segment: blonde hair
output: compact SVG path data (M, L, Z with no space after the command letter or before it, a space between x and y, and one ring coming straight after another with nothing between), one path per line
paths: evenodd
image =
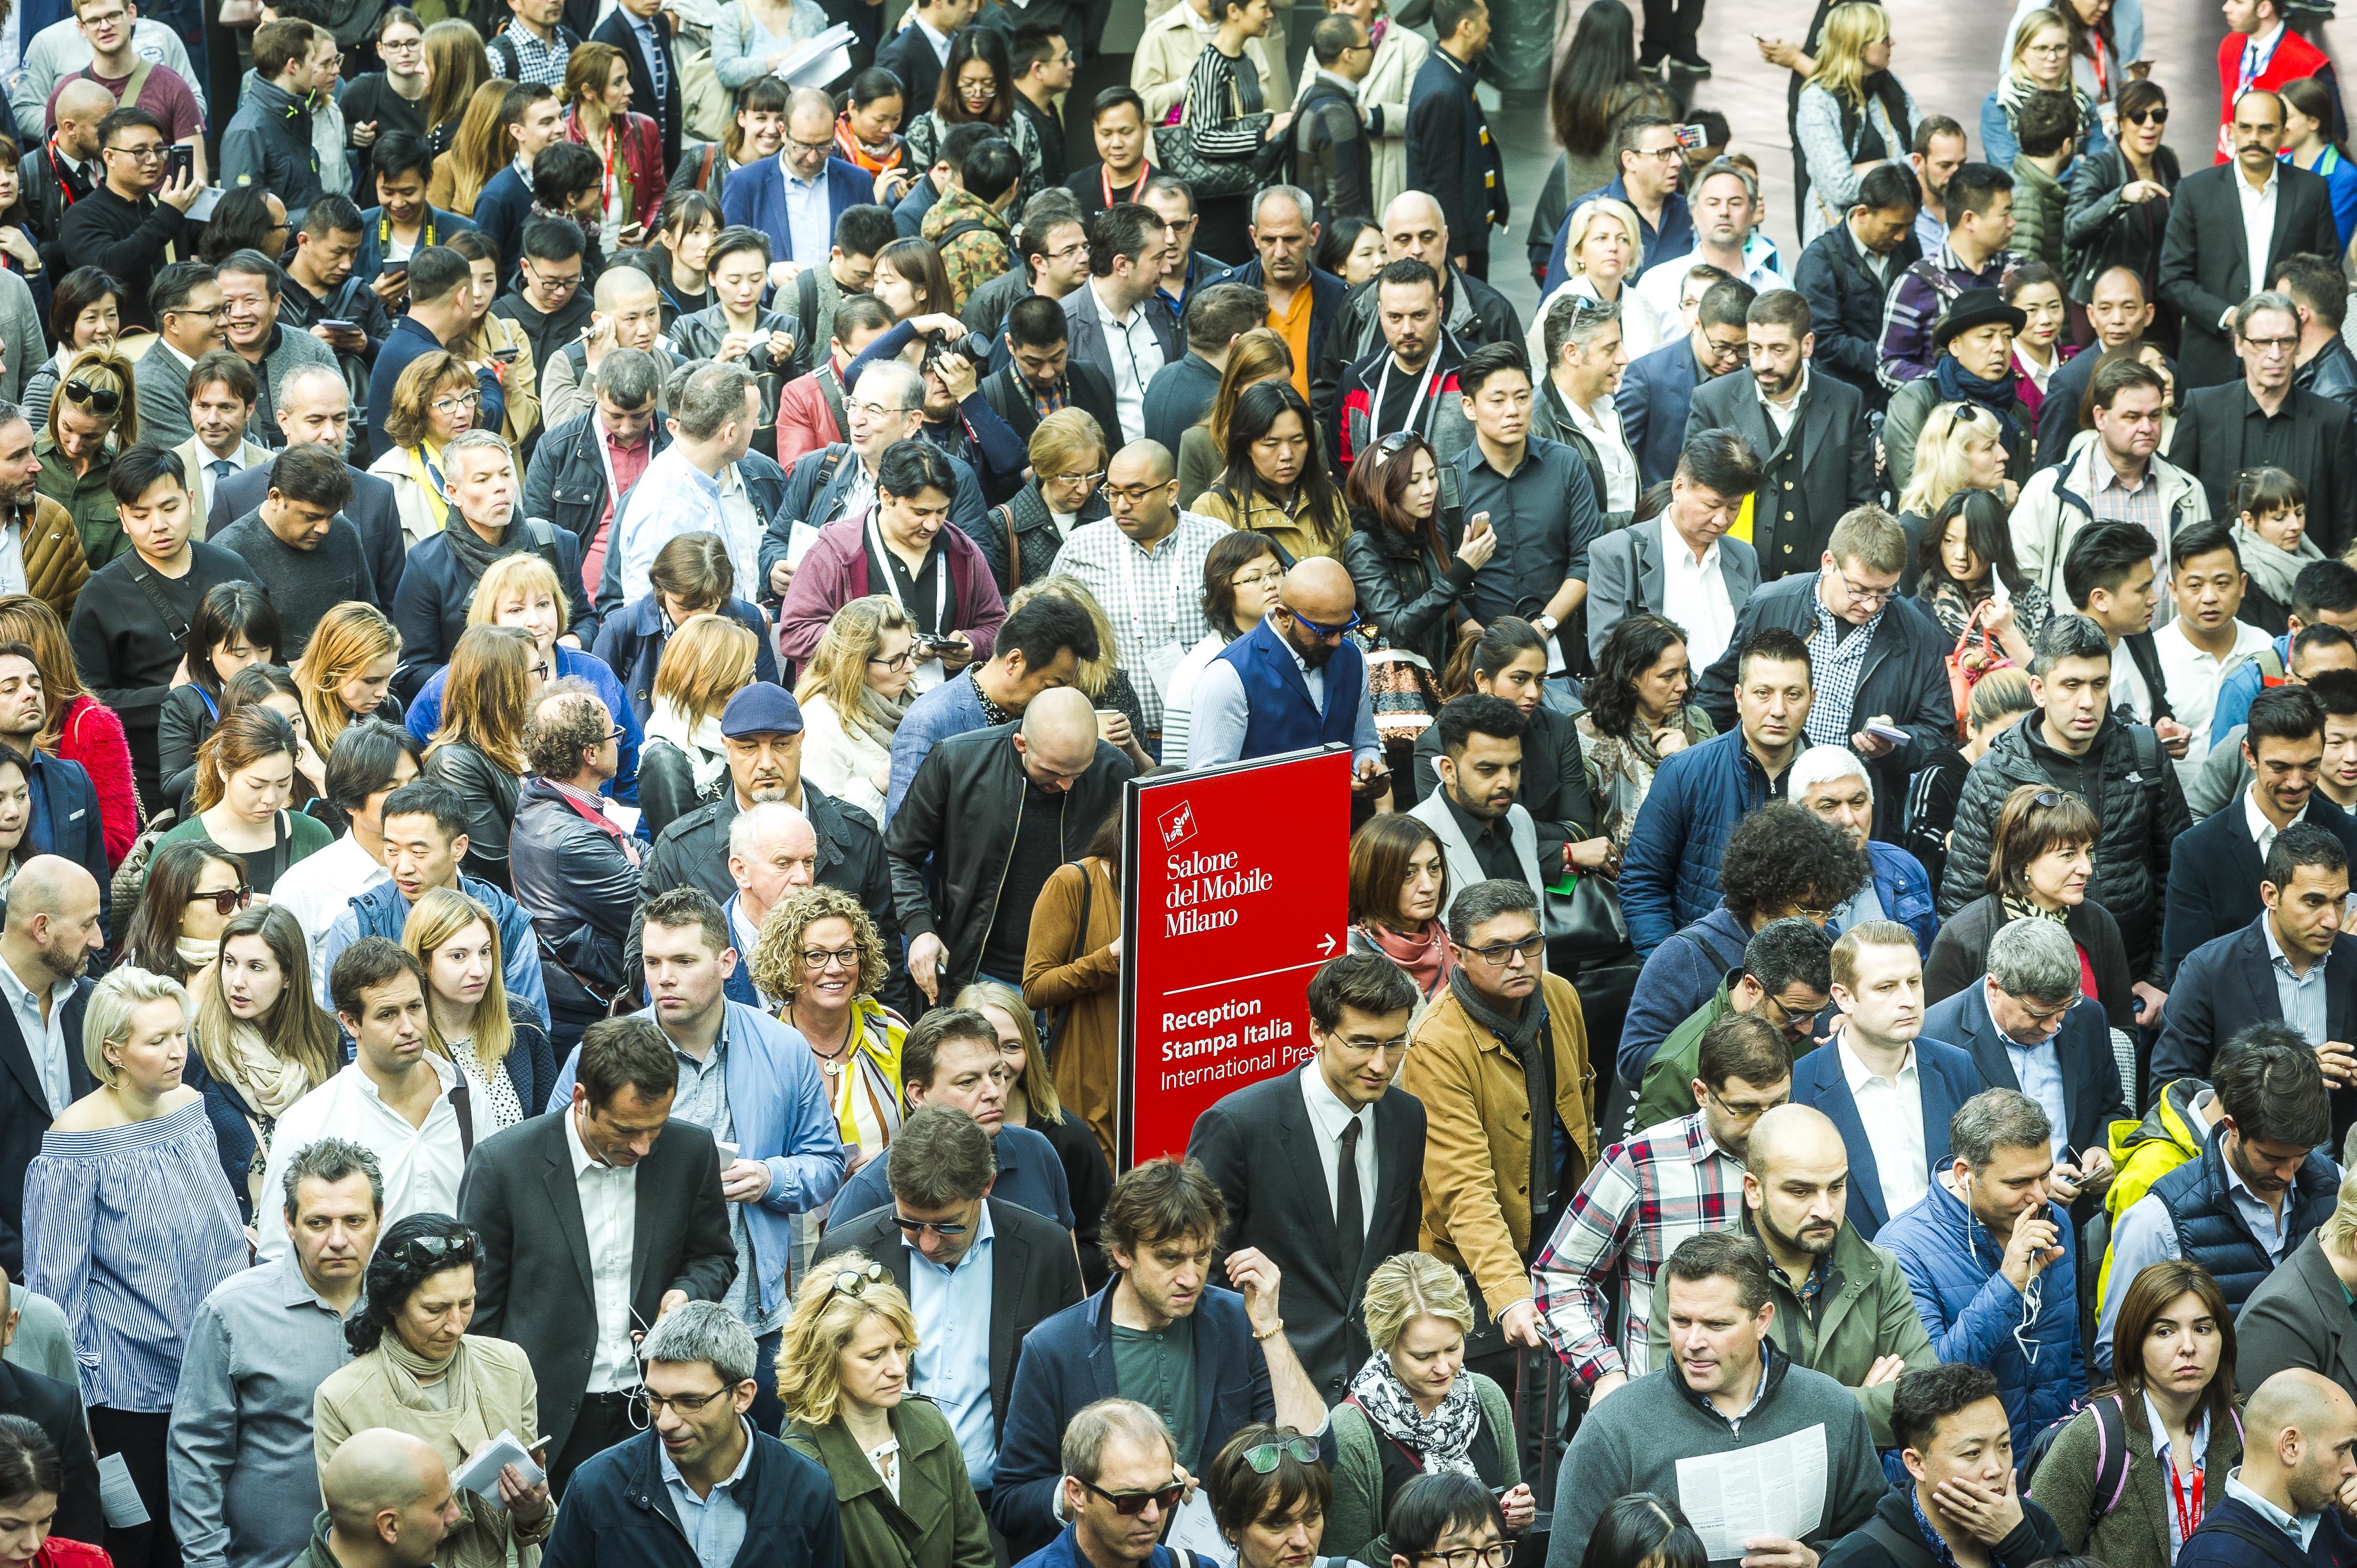
M1964 489L1970 470L1967 448L1973 439L2002 440L1995 418L1968 404L1949 404L1937 407L1927 418L1919 434L1910 481L1899 501L1898 511L1931 518L1958 491Z
M379 660L401 653L401 634L380 608L365 602L351 599L334 606L320 618L304 652L292 671L315 749L324 757L354 717L338 695L339 689Z
M385 437L396 447L407 448L420 446L429 430L430 404L444 390L474 391L476 376L457 355L437 349L421 355L401 371L393 390L384 421Z
M1584 267L1578 260L1581 248L1598 220L1609 220L1620 223L1631 250L1631 268L1639 265L1643 244L1642 229L1637 213L1628 203L1609 197L1597 197L1582 201L1570 216L1566 231L1565 255L1566 267L1573 276L1584 275Z
M2357 1167L2345 1164L2338 1190L2335 1207L2321 1225L2325 1245L2342 1255L2347 1255L2357 1240ZM2344 1155L2357 1151L2357 1127L2352 1127L2351 1138L2342 1150Z
M778 1394L790 1417L818 1427L834 1420L841 1407L840 1358L855 1334L870 1316L883 1316L910 1353L920 1344L916 1323L907 1298L889 1276L861 1280L855 1291L836 1288L839 1276L860 1273L873 1265L864 1254L855 1251L836 1254L809 1269L797 1291L794 1312L785 1326L776 1363Z
M1295 367L1290 349L1281 335L1263 326L1242 333L1232 345L1229 359L1205 421L1215 452L1225 456L1230 424L1243 391L1264 381L1290 378Z
M483 572L468 611L467 623L469 627L499 625L496 618L500 605L511 596L530 596L534 591L546 594L556 606L559 636L570 628L570 610L555 569L542 556L530 551L520 551L499 559Z
M130 360L119 350L93 346L78 352L59 381L48 413L47 431L54 444L59 438L59 420L63 411L73 404L66 391L66 383L78 379L95 392L113 392L120 401L113 415L92 415L107 420L118 452L139 443L140 425L135 403L135 375Z
M1865 48L1891 36L1890 17L1883 6L1873 0L1847 0L1831 8L1823 27L1814 67L1807 80L1851 108L1862 108L1865 99L1864 81L1869 73L1862 59Z
M1026 1064L1017 1081L1037 1118L1053 1122L1061 1119L1061 1110L1028 1004L1016 988L997 981L975 981L960 991L951 1004L953 1007L976 1010L989 1006L1006 1014L1013 1023L1024 1045Z
M891 731L877 721L866 681L867 663L877 655L887 631L910 629L903 608L888 596L874 595L848 602L831 618L795 688L797 701L806 703L822 697L845 729L859 728L878 741L888 741Z
M505 97L512 84L499 77L476 87L448 151L436 164L436 172L447 167L450 180L447 209L471 218L477 199L487 181L512 161L506 124L502 117Z
M1060 475L1071 471L1073 464L1104 464L1109 455L1105 435L1092 414L1079 408L1064 408L1042 417L1030 438L1027 452L1032 470L1039 475Z
M1431 1254L1407 1251L1384 1260L1371 1272L1363 1291L1362 1314L1372 1348L1386 1355L1409 1322L1419 1316L1431 1316L1456 1326L1462 1333L1470 1334L1474 1320L1466 1288L1457 1273Z
M1056 573L1019 588L1006 603L1008 614L1040 596L1059 596L1080 606L1088 613L1096 633L1100 652L1096 659L1079 662L1074 687L1093 699L1103 693L1118 670L1119 660L1111 621L1095 597L1079 579L1065 573Z
M118 1069L105 1058L105 1046L127 1041L137 1008L163 999L176 1002L181 1010L183 1029L187 1028L192 1012L188 993L178 981L133 965L125 965L110 971L92 989L85 1004L81 1041L84 1064L94 1079L112 1088L118 1080Z
M503 983L503 954L497 919L483 905L466 893L451 888L433 888L422 894L411 909L401 938L402 944L429 972L428 991L430 995L430 955L437 949L479 923L489 932L491 944L489 982L476 1015L472 1046L477 1061L487 1069L502 1061L513 1045L514 1034ZM447 1060L450 1048L436 1022L429 1004L426 1021L427 1046Z
M707 613L691 617L678 626L663 645L651 693L655 707L676 707L694 723L720 711L734 693L752 682L759 643L754 632L728 616Z
M2066 46L2072 36L2072 28L2059 9L2050 7L2029 12L2017 21L2007 64L2007 74L2019 76L2023 59L2036 34L2050 27L2060 29L2065 34ZM2066 69L2063 91L2075 91Z
M798 995L806 981L801 953L809 928L825 919L841 918L850 925L860 957L856 984L858 998L872 998L880 991L886 977L886 959L880 936L864 907L848 894L830 886L815 886L791 893L777 903L765 917L748 962L755 983L766 994L790 1000Z
M481 34L470 22L449 17L426 27L422 37L430 83L424 113L429 130L437 128L469 103L479 88L494 78Z
M506 771L522 777L528 769L522 741L532 700L531 661L535 654L528 637L517 628L470 627L459 639L448 667L440 726L430 738L426 757L445 745L468 743Z

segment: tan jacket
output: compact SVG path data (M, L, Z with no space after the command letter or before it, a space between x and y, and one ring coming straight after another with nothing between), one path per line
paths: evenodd
M1232 528L1245 528L1268 537L1297 562L1309 556L1339 558L1352 529L1347 516L1338 514L1326 519L1321 532L1318 516L1308 507L1306 494L1298 493L1289 512L1255 487L1242 519L1237 518L1235 506L1223 490L1215 487L1197 497L1190 510Z
M541 428L543 414L538 388L538 367L534 364L532 345L520 324L506 317L488 314L479 325L480 349L485 355L506 348L520 350L514 360L507 363L502 373L502 393L507 412L502 434L511 446L521 446ZM519 456L518 481L521 485L523 466Z
M406 1433L428 1444L454 1473L479 1444L505 1429L527 1439L539 1434L535 1377L523 1350L510 1341L468 1336L463 1340L471 1395L464 1411L415 1408L395 1397L382 1346L349 1362L322 1382L315 1398L315 1454L322 1470L340 1444L357 1432L382 1426ZM534 1568L554 1520L554 1509L531 1530L518 1526L511 1513L462 1489L456 1494L463 1512L435 1559L437 1568L507 1568L511 1541L517 1547L520 1568Z
M86 553L72 517L65 507L48 496L36 495L33 520L23 539L23 554L28 593L48 604L61 621L70 621L79 592L91 575Z
M1025 1000L1033 1007L1049 1011L1068 1008L1056 1031L1054 1089L1063 1109L1084 1122L1096 1136L1111 1168L1119 1166L1115 1144L1119 1076L1119 961L1107 951L1123 929L1120 898L1103 861L1089 858L1056 868L1033 908L1025 967ZM1086 929L1080 929L1086 902Z
M1522 1065L1489 1030L1473 1022L1449 988L1442 989L1417 1023L1399 1083L1424 1104L1427 1119L1420 1249L1473 1275L1492 1316L1534 1294L1527 1262L1535 1250L1530 1187L1533 1130ZM1566 1193L1580 1186L1596 1159L1595 1087L1579 999L1570 983L1550 973L1542 978L1553 1048L1555 1107L1577 1150L1561 1176Z
M1134 55L1131 83L1146 102L1149 129L1159 124L1185 93L1187 82L1204 45L1204 36L1195 29L1186 0L1178 0L1156 16L1157 6L1149 0L1149 16ZM1291 82L1284 69L1282 50L1272 54L1262 38L1246 41L1245 53L1257 70L1266 108L1272 112L1283 110L1291 101ZM1159 166L1160 157L1149 134L1147 159Z

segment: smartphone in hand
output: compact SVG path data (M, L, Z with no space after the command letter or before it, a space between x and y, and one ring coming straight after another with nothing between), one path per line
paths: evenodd
M168 150L165 184L169 187L194 177L194 147L185 144L174 144Z

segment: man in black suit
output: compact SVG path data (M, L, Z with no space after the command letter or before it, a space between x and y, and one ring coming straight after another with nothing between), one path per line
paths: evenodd
M2252 781L2224 806L2179 835L2171 857L2163 935L2164 982L2169 982L2192 950L2222 936L2244 929L2262 912L2263 835L2266 844L2297 822L2328 829L2357 859L2357 821L2316 788L2324 749L2324 710L2316 694L2303 684L2265 688L2253 699L2240 746Z
M1692 403L1701 385L1735 373L1742 364L1749 342L1748 315L1757 292L1740 280L1731 278L1712 285L1700 300L1695 325L1684 338L1666 344L1630 362L1613 403L1621 416L1624 436L1637 465L1641 487L1672 478L1682 449Z
M1923 257L1913 230L1921 206L1921 188L1901 164L1884 164L1872 169L1860 183L1858 198L1841 222L1827 230L1803 252L1793 272L1793 286L1809 304L1816 337L1816 369L1857 389L1870 411L1886 407L1890 393L1878 377L1883 314L1892 283Z
M1693 394L1683 433L1684 441L1707 429L1731 428L1742 434L1763 462L1762 479L1755 499L1752 537L1761 582L1814 570L1839 518L1872 499L1876 491L1873 442L1861 392L1842 381L1813 371L1815 339L1812 310L1805 297L1792 289L1758 294L1745 317L1749 369L1705 382Z
M895 1135L886 1156L893 1203L828 1229L813 1264L823 1271L830 1258L855 1251L884 1265L916 1312L920 1348L910 1367L910 1387L938 1403L956 1432L971 1482L987 1506L1015 1370L1025 1336L1040 1321L1082 1300L1085 1294L1071 1235L1061 1226L1017 1204L986 1197L996 1173L992 1137L966 1112L939 1101L918 1107Z
M2189 173L2174 192L2158 267L2158 294L2184 317L2179 360L2183 385L2198 389L2224 383L2234 377L2234 348L2229 317L2246 297L2266 285L2282 260L2296 253L2341 254L2325 177L2277 160L2286 124L2282 102L2273 91L2249 91L2234 104L2231 133L2235 151L2233 161ZM2264 235L2255 227L2272 208L2271 226ZM2190 408L2179 428L2191 421Z
M0 989L8 1004L0 1015L0 1265L11 1275L22 1274L24 1175L57 1114L96 1087L81 1050L82 1015L92 983L83 977L90 955L105 945L98 891L91 875L75 862L43 854L28 859L16 874L8 892L5 926L0 926Z
M680 71L673 38L677 15L664 6L663 0L622 0L589 35L591 40L608 44L620 51L626 63L632 90L631 108L653 118L662 135L664 169L680 167L683 123Z
M2212 1079L2212 1064L2222 1043L2251 1023L2279 1021L2296 1029L2316 1053L2332 1101L2332 1145L2337 1150L2357 1119L2357 937L2341 934L2341 918L2350 889L2350 855L2339 836L2321 826L2298 822L2278 832L2268 851L2260 890L2266 909L2250 926L2207 942L2189 954L2170 987L2149 1069L2154 1083L2182 1078Z
M515 1341L526 1351L539 1385L540 1431L549 1438L551 1486L559 1496L582 1462L630 1435L630 1402L639 1381L636 1344L667 1311L691 1299L721 1300L736 1273L736 1254L713 1134L693 1122L669 1120L679 1072L673 1047L651 1018L636 1015L597 1021L584 1034L570 1108L523 1122L475 1146L459 1192L459 1213L481 1238L484 1261L477 1275L476 1332ZM601 1294L622 1292L615 1310L600 1310Z
M2200 389L2187 395L2169 459L2202 483L2212 517L2233 518L2232 493L2239 474L2252 467L2273 467L2287 471L2306 487L2309 497L2309 535L2329 557L2357 541L2357 446L2350 413L2336 402L2294 385L2301 329L2297 305L2287 295L2267 293L2253 295L2230 314L2244 374L2240 381ZM2194 340L2194 323L2187 318L2185 338L2189 356Z
M313 444L328 446L340 454L349 450L350 407L350 391L339 373L318 365L291 371L280 387L278 413L288 447ZM347 464L352 496L339 515L356 530L383 605L391 606L404 567L406 548L393 488L385 479ZM274 463L242 469L218 481L207 520L207 536L217 534L238 519L258 509L268 494Z
M1329 1404L1340 1403L1371 1348L1357 1310L1369 1273L1387 1257L1415 1250L1426 1122L1422 1104L1394 1083L1403 1061L1418 993L1405 973L1383 954L1352 952L1323 964L1308 986L1308 1029L1318 1055L1297 1072L1276 1076L1227 1096L1198 1118L1187 1150L1222 1191L1232 1220L1227 1247L1256 1249L1275 1263L1289 1287L1287 1334L1306 1371Z
M104 1540L105 1525L96 1464L79 1387L0 1361L0 1413L26 1418L39 1427L58 1452L63 1480L52 1525L55 1534L70 1541L93 1542Z

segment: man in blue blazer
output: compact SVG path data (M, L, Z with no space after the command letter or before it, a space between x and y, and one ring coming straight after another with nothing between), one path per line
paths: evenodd
M875 181L856 166L832 155L834 115L825 94L803 91L793 93L789 113L786 142L776 157L762 159L730 172L724 183L721 198L725 222L754 228L770 238L773 260L791 260L805 266L823 266L830 259L835 224L845 209L874 200ZM813 233L807 221L802 243L796 244L791 203L814 196L823 188L826 200L823 231Z
M1987 972L1981 981L1929 1009L1924 1032L1964 1048L1987 1086L2020 1090L2040 1102L2053 1128L2058 1198L2069 1205L2108 1186L2111 1165L2107 1148L2109 1124L2128 1113L2101 1004L2082 994L2078 951L2068 931L2057 921L2024 918L2008 922L1991 940L1986 957Z
M2316 1051L2331 1091L2334 1149L2357 1120L2357 1057L2350 1044L2357 1036L2357 940L2340 931L2350 886L2350 854L2338 834L2313 823L2297 822L2276 835L2268 852L2259 890L2266 908L2248 927L2202 944L2189 954L2170 988L2150 1067L2155 1083L2186 1076L2211 1079L2212 1060L2222 1041L2254 1022L2278 1021L2291 1025Z
M1072 1417L1092 1402L1114 1396L1144 1401L1155 1391L1123 1383L1114 1348L1114 1326L1157 1333L1181 1318L1190 1318L1195 1411L1177 1430L1178 1463L1198 1475L1240 1427L1263 1422L1318 1432L1326 1416L1318 1392L1281 1331L1276 1269L1255 1249L1229 1252L1223 1273L1237 1291L1211 1284L1211 1258L1228 1224L1225 1199L1200 1165L1161 1158L1135 1166L1116 1180L1103 1213L1103 1240L1115 1272L1106 1288L1040 1323L1026 1336L1008 1402L988 1511L1018 1562L1055 1538L1060 1529L1051 1506L1063 1469L1060 1445Z
M1932 1170L1950 1158L1949 1121L1964 1102L1987 1086L1967 1051L1926 1036L1921 963L1911 931L1894 921L1867 921L1843 934L1832 950L1833 1000L1843 1018L1833 1038L1794 1064L1792 1101L1816 1106L1841 1130L1851 1164L1846 1216L1861 1235L1870 1240L1889 1219L1920 1201L1931 1187ZM1918 1115L1903 1114L1909 1098L1918 1101Z
M43 1134L59 1112L96 1087L81 1047L84 1007L93 983L84 973L90 955L104 945L104 931L91 915L105 885L102 875L94 889L74 866L54 854L29 857L16 875L8 894L5 927L0 927L0 962L11 972L9 989L38 996L57 1027L56 1045L27 1040L16 1006L0 1008L0 1264L13 1277L22 1277L24 1184L27 1168L40 1150ZM70 987L60 1000L59 986Z
M2252 701L2242 748L2252 775L2249 786L2215 812L2179 835L2172 849L2163 929L2164 989L2190 953L2205 943L2248 927L2261 914L2262 833L2270 841L2297 820L2331 831L2352 857L2357 857L2357 822L2315 786L2323 757L2324 713L2319 698L2305 686L2285 685L2264 689Z
M1622 420L1624 437L1639 467L1641 488L1673 478L1683 447L1692 400L1699 385L1743 368L1748 343L1748 311L1756 293L1749 285L1731 279L1715 285L1702 296L1695 325L1687 335L1630 362L1613 403Z

